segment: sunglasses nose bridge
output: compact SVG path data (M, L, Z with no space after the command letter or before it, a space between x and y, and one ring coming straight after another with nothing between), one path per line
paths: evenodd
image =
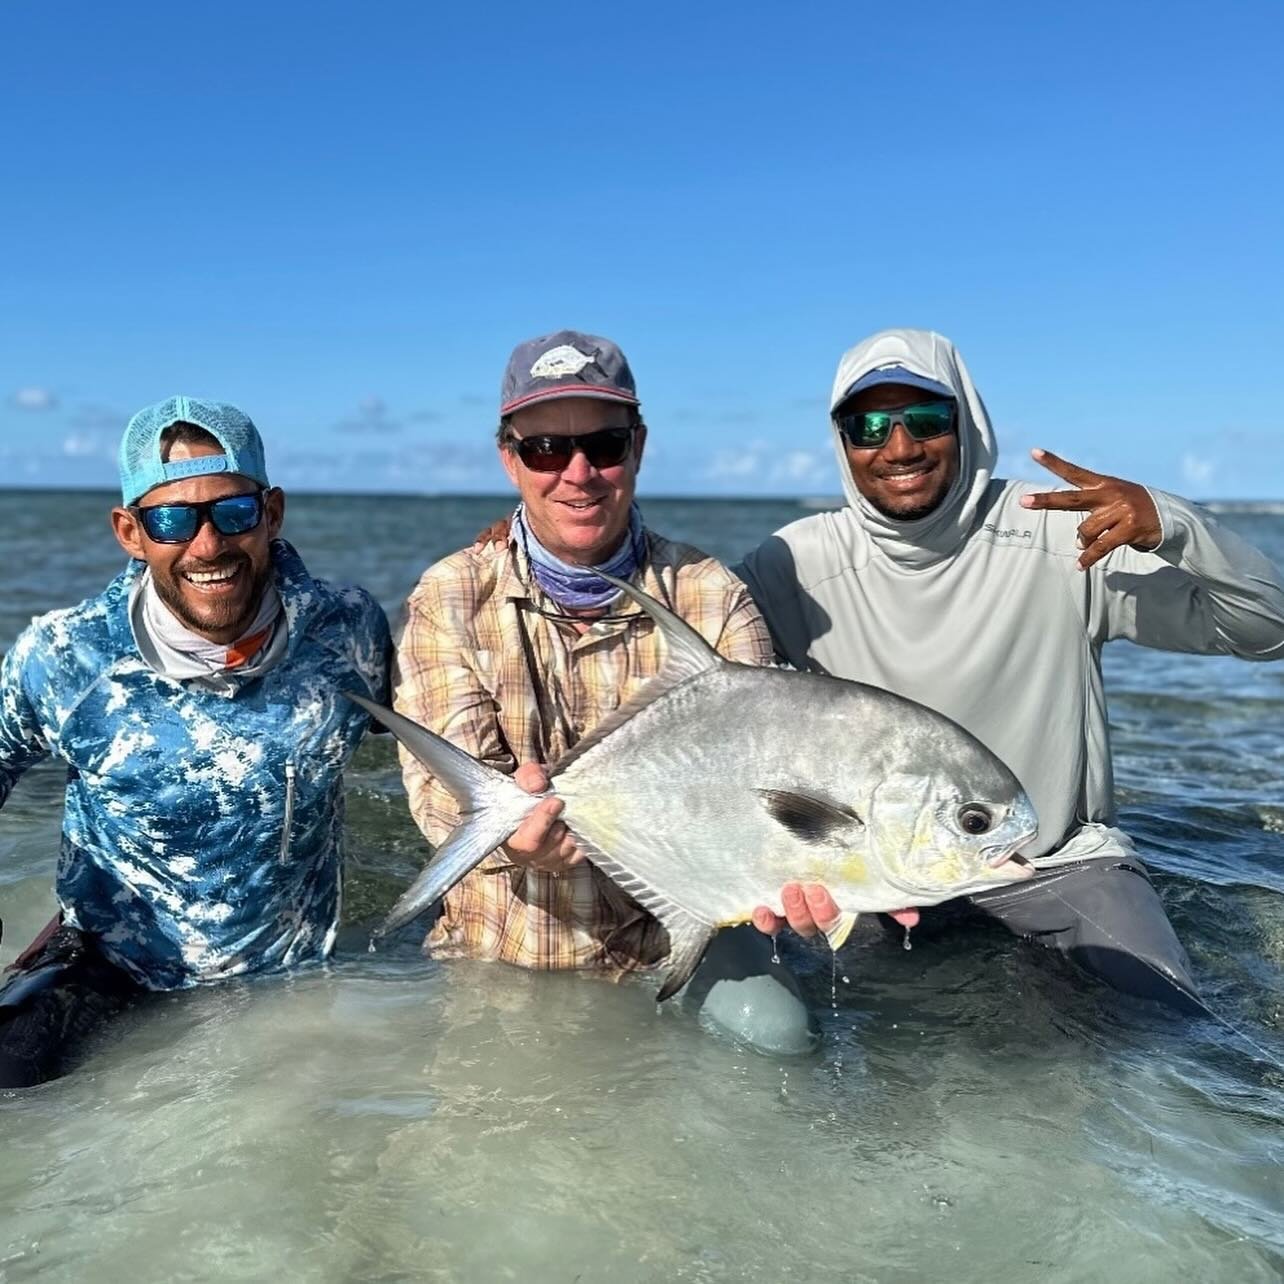
M573 439L571 457L560 471L564 478L568 478L572 481L590 476L596 470L582 444L578 439Z
M214 523L212 512L207 508L197 514L197 527L188 543L189 550L209 549L216 550L222 547L227 538Z
M922 452L922 443L911 434L905 424L903 416L893 414L888 436L882 448L884 452L896 456L913 456Z

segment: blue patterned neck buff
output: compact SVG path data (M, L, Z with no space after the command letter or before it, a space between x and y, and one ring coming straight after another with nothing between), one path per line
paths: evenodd
M644 560L646 543L640 510L635 502L631 505L628 531L620 546L610 558L594 567L567 564L545 548L532 532L526 519L524 505L519 505L514 518L514 528L525 552L535 579L546 594L563 609L574 611L599 609L608 606L618 595L618 591L595 572L600 569L620 579L629 580Z

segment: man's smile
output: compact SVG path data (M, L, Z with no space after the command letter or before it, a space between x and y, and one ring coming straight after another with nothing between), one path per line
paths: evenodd
M189 568L179 570L178 576L203 596L228 596L237 591L243 582L247 563L242 560L232 564L206 569Z
M917 489L937 470L937 461L927 460L911 466L891 469L880 469L877 475L879 481L889 489L898 492L905 492Z

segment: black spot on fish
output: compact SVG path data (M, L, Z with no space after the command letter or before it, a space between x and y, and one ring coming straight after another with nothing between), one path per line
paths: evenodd
M821 844L853 826L864 827L861 818L851 809L818 796L790 791L771 789L758 789L757 793L771 816L803 841Z

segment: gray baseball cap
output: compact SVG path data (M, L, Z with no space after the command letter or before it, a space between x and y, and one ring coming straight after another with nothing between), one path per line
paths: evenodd
M619 347L608 339L571 330L563 330L519 343L513 351L506 366L501 386L501 418L536 402L571 397L588 397L638 406L635 382L627 361Z

